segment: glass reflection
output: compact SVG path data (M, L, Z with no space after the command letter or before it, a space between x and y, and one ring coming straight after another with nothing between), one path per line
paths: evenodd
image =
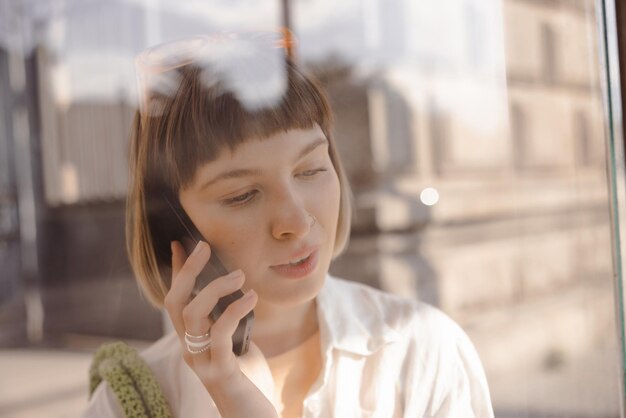
M19 329L26 316L37 317L38 297L44 309L44 348L94 349L93 337L138 339L139 346L162 335L161 318L137 294L123 250L123 208L127 185L127 143L133 108L138 107L134 57L149 45L198 34L282 25L287 3L291 28L297 37L296 59L322 81L331 97L336 117L335 134L355 196L356 212L349 251L332 265L332 273L435 304L459 322L474 341L487 373L496 416L563 416L602 417L619 415L619 359L612 278L610 223L608 206L602 102L597 45L602 37L596 26L597 2L565 2L449 0L436 2L357 0L339 2L303 0L288 2L212 2L119 1L100 5L45 1L30 9L9 1L1 28L2 108L4 115L0 129L0 191L3 229L0 235L1 287L0 307L8 313L3 329ZM45 411L48 403L27 407L32 389L0 399L8 416ZM37 279L24 279L22 258L32 257L24 234L35 226L23 222L37 222ZM42 183L23 181L19 138L30 138L36 157L29 164ZM23 187L35 187L37 216L17 218L14 214L25 210ZM27 344L25 331L6 332L6 346ZM0 359L15 359L25 352L3 350ZM84 375L85 357L81 357L76 383ZM21 96L33 102L25 108ZM75 394L67 398L85 402Z

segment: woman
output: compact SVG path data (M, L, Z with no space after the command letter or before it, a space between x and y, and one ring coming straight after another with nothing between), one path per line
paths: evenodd
M134 122L131 149L131 185L127 213L127 236L130 259L142 290L156 307L165 307L175 329L141 354L153 371L175 416L182 417L493 417L489 395L480 360L466 335L455 323L435 308L328 275L329 264L346 246L350 223L349 189L332 137L332 117L326 96L315 81L301 72L289 59L283 38L242 34L211 38L194 51L194 58L158 66L156 71L142 69L145 98ZM159 218L166 197L180 206L205 239L190 254L166 231L175 220ZM106 384L100 384L93 396L85 416L123 416L117 401ZM249 351L241 357L233 354L233 336L239 323L251 310L255 314ZM231 273L220 277L194 293L195 280L214 252ZM244 289L245 295L229 306L217 320L209 318L219 298Z

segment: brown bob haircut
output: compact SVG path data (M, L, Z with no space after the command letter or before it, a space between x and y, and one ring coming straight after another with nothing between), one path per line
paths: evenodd
M145 295L155 307L162 307L171 280L171 255L170 242L176 238L167 226L176 222L163 208L163 195L178 202L178 191L191 183L197 170L200 166L217 158L224 149L235 150L238 145L250 140L260 140L289 129L309 129L318 123L329 142L329 154L340 181L341 192L339 216L334 249L335 257L343 251L348 241L351 216L350 190L332 135L332 113L325 93L316 80L302 72L286 54L281 58L285 79L285 86L280 99L253 109L246 107L217 71L207 72L207 66L192 62L171 70L177 85L167 92L153 91L148 92L144 108L135 112L131 133L130 156L130 181L126 212L126 241L129 258L137 280ZM264 64L257 56L252 64L257 78L257 69Z

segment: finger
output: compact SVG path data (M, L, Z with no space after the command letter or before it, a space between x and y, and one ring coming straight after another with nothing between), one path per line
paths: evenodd
M175 281L186 258L186 254L181 243L177 241L171 241L171 250L172 256L171 260L172 270L172 276L170 280L170 288L164 300L164 306L172 324L177 333L179 338L183 338L183 334L181 334L181 330L184 328L184 324L180 315L176 315L175 312L176 308L172 306L173 302L171 301L172 297L170 293Z
M232 351L233 347L232 338L236 330L241 319L245 317L256 305L258 297L254 290L250 290L241 298L230 304L216 322L212 325L211 330L212 345L211 350L211 358L215 363L226 362L232 355Z
M207 332L211 324L209 316L217 304L220 298L230 294L241 288L245 280L244 274L240 269L212 281L199 292L183 309L182 315L186 331L194 335L201 335Z
M200 241L189 256L185 260L178 272L173 278L171 287L168 293L167 298L182 309L182 306L186 305L193 289L197 277L209 260L211 253L210 247L207 243ZM186 257L179 253L185 251L181 246L177 248L177 257Z
M174 258L179 266L181 260L186 259L178 272L172 279L172 283L168 292L164 300L164 305L169 316L180 338L183 338L185 330L182 315L182 311L188 302L197 276L208 260L210 256L210 249L208 244L200 242L196 247L190 256L186 258L183 247L178 243L172 246L173 252L173 267L174 265Z
M258 298L255 292L251 291L245 296L230 304L220 317L210 329L211 339L211 348L204 353L188 356L191 365L197 370L204 370L203 381L215 381L223 379L224 376L232 376L235 369L239 368L239 363L236 359L232 351L233 347L232 337L241 319L247 315L255 306Z
M186 258L186 254L183 247L181 243L177 241L171 241L172 261L172 280L176 277L180 271L184 263Z

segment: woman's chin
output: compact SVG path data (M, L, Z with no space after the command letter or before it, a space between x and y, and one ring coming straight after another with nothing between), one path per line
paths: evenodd
M298 280L293 280L277 278L265 282L270 285L257 290L259 297L259 304L266 304L288 308L307 303L314 299L319 293L324 284L326 274L325 271L315 271L309 275Z

